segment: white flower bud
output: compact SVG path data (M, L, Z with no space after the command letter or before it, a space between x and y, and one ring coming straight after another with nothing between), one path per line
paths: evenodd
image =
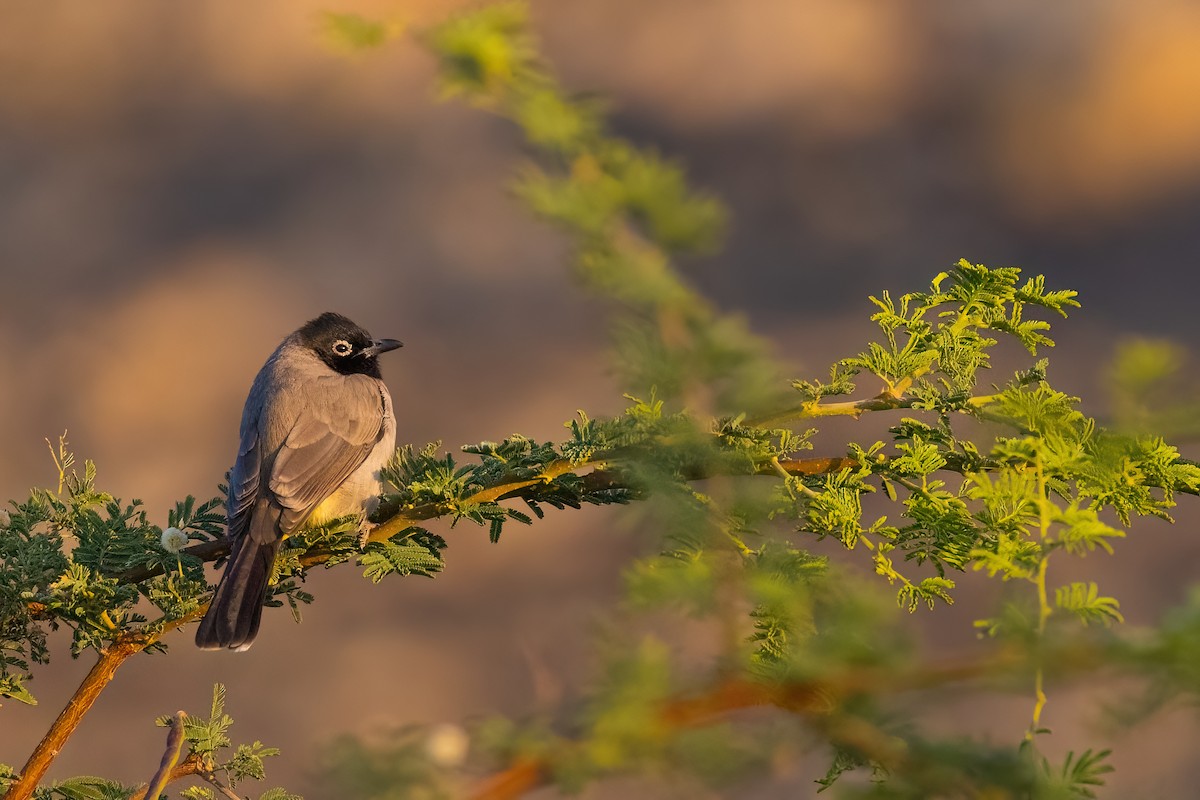
M163 530L161 540L162 547L169 552L175 554L179 553L188 544L189 540L188 535L176 527L169 527Z
M4 509L0 508L0 528L7 528L11 523L11 517L8 511Z
M426 755L438 766L450 768L462 765L466 758L470 743L469 735L462 727L449 723L443 723L432 727L425 743Z

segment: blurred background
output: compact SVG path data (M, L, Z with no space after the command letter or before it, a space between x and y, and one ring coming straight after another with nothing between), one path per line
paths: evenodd
M442 19L462 3L280 0L175 3L0 0L0 498L18 497L56 477L44 440L67 430L75 452L98 463L102 489L144 501L160 525L174 499L211 496L234 455L238 417L251 377L280 338L317 313L334 309L407 346L383 363L398 413L400 442L462 444L514 433L555 440L576 408L611 414L625 405L607 368L605 310L570 284L566 242L528 214L504 187L523 154L514 129L478 110L437 102L431 59L404 36L380 51L349 57L322 39L320 11L352 11L417 30ZM934 3L835 0L532 0L532 17L546 54L567 87L607 98L615 131L684 161L695 183L725 198L734 218L725 249L686 265L694 279L724 310L744 315L800 377L819 376L872 335L867 294L918 289L959 258L1046 274L1051 287L1079 289L1083 308L1056 325L1051 380L1104 414L1105 370L1117 341L1132 335L1170 337L1195 350L1200 226L1200 6L1184 0ZM284 610L269 612L256 648L239 656L197 652L183 633L168 656L145 656L127 665L55 765L51 778L91 772L133 783L148 779L162 752L156 714L206 710L213 681L228 683L235 738L283 747L267 782L316 797L311 760L339 733L378 734L392 726L552 707L586 681L595 621L620 597L622 564L647 547L612 508L561 513L492 547L481 528L436 528L451 540L445 576L367 584L350 568L312 575L307 586L318 598L297 630ZM1111 796L1179 797L1200 778L1190 714L1160 716L1142 735L1095 733L1087 699L1060 690L1043 720L1067 743L1116 745ZM1196 503L1184 503L1175 526L1144 521L1116 556L1086 566L1134 625L1181 600L1197 572ZM0 761L21 765L91 661L70 662L61 636L56 661L31 684L41 706L7 703L0 715ZM974 730L1015 743L1028 719L1026 697L971 705ZM928 632L936 646L958 653L974 644L969 594Z

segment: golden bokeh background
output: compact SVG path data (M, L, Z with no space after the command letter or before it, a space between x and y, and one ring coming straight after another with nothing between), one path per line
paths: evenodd
M16 497L54 477L43 439L67 430L76 453L99 462L101 486L123 498L142 498L160 525L175 498L211 495L232 458L239 411L253 373L282 336L322 310L337 310L407 346L384 362L404 442L444 441L448 447L518 433L554 440L576 408L611 414L623 405L606 363L604 310L570 284L565 241L529 216L504 186L524 153L515 130L484 112L436 100L431 59L405 35L378 52L347 56L321 37L320 11L357 12L413 31L442 19L462 3L277 0L176 3L0 0L0 497ZM1080 289L1083 308L1058 326L1051 378L1104 413L1103 372L1115 342L1130 334L1172 337L1195 349L1200 229L1200 7L1185 0L938 3L819 0L533 0L531 15L547 56L568 87L606 97L615 131L684 161L696 183L727 200L734 220L725 250L686 267L723 309L745 315L800 376L819 375L871 335L867 293L916 289L960 257L1047 274L1051 286ZM313 575L307 586L319 597L297 630L283 611L268 612L261 641L244 656L196 652L182 633L169 655L138 658L123 670L55 765L52 778L91 772L133 783L147 779L162 750L155 715L205 707L214 681L227 683L236 737L284 747L269 780L313 797L310 765L324 743L342 732L373 734L390 726L550 707L586 682L593 622L620 596L622 563L648 546L611 508L560 513L491 547L484 531L464 525L449 531L448 572L437 580L391 580L375 588L345 569ZM1182 599L1200 564L1194 502L1173 527L1146 521L1113 557L1084 564L1135 625ZM1103 734L1118 748L1108 797L1184 797L1200 778L1191 713L1160 716L1145 734ZM20 764L88 665L70 661L61 635L54 664L36 673L37 708L8 702L0 713L0 761ZM1047 710L1051 747L1095 742L1091 695L1060 690ZM999 741L1017 740L1027 711L1025 698L1002 697L966 711ZM938 618L944 647L971 646L974 609L965 602Z

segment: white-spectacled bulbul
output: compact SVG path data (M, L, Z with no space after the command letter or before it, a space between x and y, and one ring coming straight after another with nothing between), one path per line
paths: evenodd
M227 535L232 545L225 571L196 633L196 644L203 649L249 649L258 631L272 567L282 539L303 526L355 513L369 514L377 504L381 486L379 471L394 454L395 426L389 392L381 379L377 356L402 345L393 339L375 339L345 316L325 312L285 338L259 371L251 387L242 416L238 453L230 474L227 504Z

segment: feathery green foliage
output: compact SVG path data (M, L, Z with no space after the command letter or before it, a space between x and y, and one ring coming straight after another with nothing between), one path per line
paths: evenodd
M457 796L448 770L438 765L430 756L431 732L423 727L411 726L390 733L381 740L368 745L353 737L341 736L331 741L322 757L321 782L328 796L344 796L367 800L390 800L404 798L419 800L447 800Z
M531 148L515 177L515 196L567 237L578 281L611 309L615 366L628 407L611 419L578 412L557 443L516 434L442 453L440 443L402 447L387 468L376 537L362 545L359 518L347 517L301 531L287 541L275 565L272 605L298 608L314 598L301 588L308 569L354 561L369 581L441 572L448 542L428 520L474 523L498 543L511 523L532 526L551 509L628 504L652 551L625 569L625 599L592 686L555 720L484 719L473 731L473 751L574 791L613 774L683 775L725 787L817 747L831 763L815 786L861 797L1093 797L1109 772L1108 750L1087 749L1053 765L1038 752L1047 675L1086 675L1100 664L1141 680L1146 692L1114 712L1131 722L1173 700L1200 696L1200 594L1154 627L1127 635L1119 601L1090 580L1062 580L1058 567L1064 559L1105 557L1136 543L1135 524L1143 516L1168 520L1179 495L1200 494L1200 468L1164 439L1159 419L1179 430L1189 404L1163 401L1156 388L1178 377L1183 354L1160 343L1131 344L1119 354L1111 381L1118 390L1117 423L1104 425L1051 383L1052 324L1080 307L1073 290L1049 288L1044 277L960 260L920 291L871 296L877 335L828 367L827 379L784 380L765 343L696 292L678 262L718 246L728 216L716 197L690 187L679 164L607 131L601 104L567 94L540 58L523 3L503 3L453 17L419 38L438 63L441 92L512 121ZM197 615L210 587L199 552L212 557L222 526L221 499L181 501L166 519L195 543L173 554L137 500L126 504L97 488L94 464L79 469L62 441L54 451L58 489L35 489L0 528L0 695L28 702L32 666L48 661L47 630L62 624L73 630L72 654L123 647L162 651L159 634ZM457 788L453 765L435 763L423 729L406 728L384 743L337 739L322 768L334 792L357 797L450 797ZM896 699L979 680L1017 677L1031 695L1032 711L1025 735L995 745L925 733L920 716ZM979 610L983 657L967 666L926 662L901 613L941 613L968 580L1005 582L1007 591L998 608ZM278 752L257 743L232 747L220 685L208 719L187 719L189 753L232 784L263 777L263 759ZM325 34L350 51L377 48L391 35L389 25L346 14L326 14ZM127 797L131 790L92 777L41 788L44 797ZM829 439L826 417L886 417L887 434ZM1001 347L1026 360L1021 371L993 385L985 380ZM683 656L682 619L690 630L708 632L708 652ZM816 553L822 539L847 551L841 559ZM194 785L181 797L214 798L211 788ZM271 789L263 800L293 797ZM14 778L0 767L0 787Z
M218 779L234 788L246 780L262 781L265 777L264 759L279 755L279 748L267 747L257 740L250 744L238 744L235 749L228 733L234 721L225 711L226 688L220 683L214 685L209 717L186 716L183 721L184 739L188 747L188 759L199 760L201 767L199 774L207 780ZM260 796L260 800L295 798L299 800L299 796L290 794L281 789L271 789ZM212 791L208 787L192 787L182 796L203 797ZM170 726L173 718L168 715L157 719L156 724L163 727Z

